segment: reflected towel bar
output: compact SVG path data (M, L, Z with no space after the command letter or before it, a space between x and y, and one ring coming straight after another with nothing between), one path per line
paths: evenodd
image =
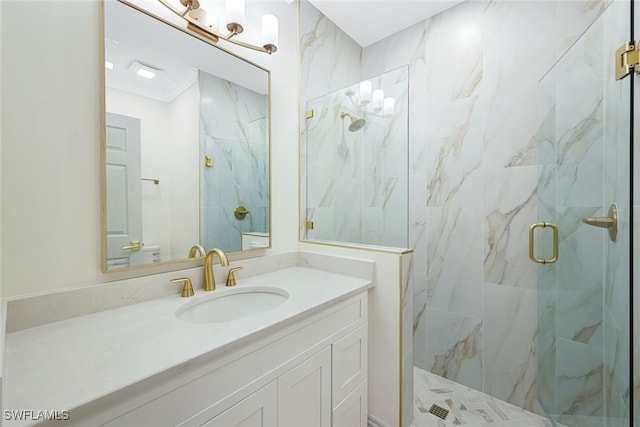
M155 184L158 185L159 183L159 179L145 178L141 178L142 181L151 181Z

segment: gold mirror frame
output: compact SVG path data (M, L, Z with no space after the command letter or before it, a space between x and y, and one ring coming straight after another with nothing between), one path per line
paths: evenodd
M265 73L267 88L266 100L267 124L266 140L268 145L266 152L266 173L268 197L268 205L266 210L267 220L267 233L268 245L239 251L229 251L228 254L247 254L251 256L258 256L263 255L265 250L271 248L272 211L271 198L272 191L271 176L272 151L271 146L271 74L269 70L234 53L226 50L214 44L205 37L143 8L127 0L100 0L100 40L105 41L107 15L105 9L105 3L111 1L120 3L143 15L154 19L169 29L174 29L184 34L207 44L207 48L214 48L219 55L223 55L233 61L253 67L252 71ZM172 254L173 258L157 262L113 268L108 268L107 255L107 201L108 197L107 186L107 131L107 97L105 60L106 54L105 42L100 47L101 108L101 231L102 243L101 266L104 273L118 272L152 268L158 270L167 271L201 265L204 257L200 255L195 263L189 256L189 248L185 249L183 258ZM202 219L201 198L199 195L197 208L199 221L198 227L198 240L191 243L198 246L202 237ZM129 246L133 250L141 249L142 242L132 241ZM202 173L198 171L198 194L202 184ZM160 180L151 177L149 185L158 185ZM203 158L202 147L198 147L199 156ZM200 167L205 167L203 162Z

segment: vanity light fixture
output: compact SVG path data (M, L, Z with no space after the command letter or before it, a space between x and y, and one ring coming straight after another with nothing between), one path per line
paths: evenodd
M232 38L244 31L244 22L245 0L226 0L226 28L229 32L225 35L220 33L218 27L218 19L213 14L202 9L198 0L178 0L185 9L181 10L168 0L157 0L177 15L187 21L187 28L211 40L216 43L221 39L236 45L262 52L271 54L277 51L278 37L278 20L276 16L268 14L262 17L262 46L255 45Z
M113 63L112 63L109 61L105 61L105 68L108 69L113 70Z

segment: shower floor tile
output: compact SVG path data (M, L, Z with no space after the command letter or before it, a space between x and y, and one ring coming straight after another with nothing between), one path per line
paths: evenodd
M497 399L486 394L456 383L419 368L414 368L414 420L411 427L443 427L463 425L469 427L473 426L528 427L553 427L552 423L548 420L523 409ZM428 412L433 403L449 411L447 418L443 420Z

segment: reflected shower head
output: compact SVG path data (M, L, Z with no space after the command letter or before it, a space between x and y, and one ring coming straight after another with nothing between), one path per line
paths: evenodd
M342 112L341 111L340 116L343 120L346 116L350 118L351 122L348 128L349 131L354 132L361 129L366 124L366 120L363 118L358 119L349 113Z

